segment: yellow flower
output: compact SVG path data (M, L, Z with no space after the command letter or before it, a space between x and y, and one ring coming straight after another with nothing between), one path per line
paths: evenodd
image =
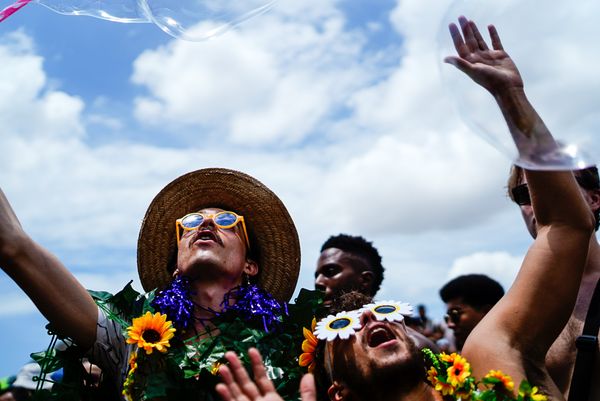
M514 383L509 375L505 375L502 371L498 370L492 370L484 377L487 378L494 378L500 381L499 385L501 385L507 390L512 392L514 388Z
M217 376L219 373L219 369L222 364L219 362L214 362L212 365L211 370L211 374L215 376Z
M450 355L454 357L452 363L454 364L447 369L448 378L448 382L453 386L457 387L463 384L467 378L471 375L470 368L470 364L466 360L466 359L456 354Z
M132 353L129 360L130 372L134 372L137 368L138 367L137 362L137 358L135 353Z
M306 329L308 328L303 328L303 334L305 338L302 344L302 349L303 353L299 356L299 365L303 367L308 366L308 372L312 372L315 367L315 356L314 354L318 344L318 340L313 333L315 329L316 325L316 319L313 317L311 325L311 330Z
M151 354L156 348L159 352L166 353L167 349L170 345L169 340L174 337L175 330L172 326L171 322L166 320L167 316L158 312L153 315L148 311L144 316L133 319L133 324L127 329L128 333L127 343L132 344L137 344L139 348L144 349L147 354Z
M438 380L437 377L438 373L436 369L432 366L427 372L427 378L430 383L434 386L435 386Z
M539 401L547 401L547 397L545 395L541 394L538 393L538 387L534 386L533 385L530 392L528 391L522 392L524 391L519 390L519 394L524 400Z
M128 373L125 381L123 385L122 395L125 397L126 401L133 401L133 398L130 392L130 387L132 387L134 380L134 373L137 368L137 360L136 353L132 353L130 357L129 362L130 369Z
M455 389L454 388L451 384L442 382L443 381L437 381L434 387L436 391L441 392L444 396L453 394Z
M452 363L453 363L456 357L460 357L457 353L453 353L449 355L443 352L439 354L439 359L443 361L443 362Z

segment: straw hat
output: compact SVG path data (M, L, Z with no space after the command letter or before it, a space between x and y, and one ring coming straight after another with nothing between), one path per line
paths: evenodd
M279 198L269 189L253 177L237 171L219 168L207 168L188 173L174 180L159 192L150 204L143 221L138 241L138 270L141 282L146 291L165 288L172 279L168 269L168 264L175 261L177 251L175 221L185 215L205 208L214 207L232 211L244 216L252 251L256 256L259 268L258 285L270 293L280 301L288 301L292 295L298 278L300 263L300 249L297 231L287 210Z

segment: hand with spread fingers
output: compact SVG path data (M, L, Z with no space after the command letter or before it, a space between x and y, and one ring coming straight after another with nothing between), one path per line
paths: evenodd
M216 390L224 401L283 401L282 397L278 394L272 382L267 376L260 352L254 348L250 348L248 352L251 361L254 377L254 382L249 376L236 354L233 352L228 352L224 355L230 366L222 365L218 371L224 382L217 385ZM316 391L313 375L307 374L303 378L300 384L300 393L302 401L316 401Z
M512 88L523 89L523 81L517 68L510 56L504 50L496 28L492 25L487 26L491 39L492 49L489 48L474 22L462 16L459 19L460 28L452 22L449 27L451 36L458 55L445 57L444 61L455 66L494 95L501 90L508 90Z

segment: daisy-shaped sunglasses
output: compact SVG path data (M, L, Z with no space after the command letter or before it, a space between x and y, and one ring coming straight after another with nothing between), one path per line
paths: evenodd
M368 311L372 313L375 318L380 321L400 322L404 321L404 316L411 316L413 312L413 308L410 304L396 301L381 301L374 303L368 304L357 310L348 312L340 312L335 315L330 315L322 319L317 323L314 334L319 340L333 341L337 338L345 340L362 328L360 321L362 314Z
M213 214L209 214L197 212L188 214L181 218L176 220L177 243L178 245L184 232L196 230L203 224L206 219L212 219L212 220L216 226L222 229L229 229L235 226L239 223L241 223L244 239L248 249L250 248L249 240L243 216L239 215L234 212L228 211L223 211ZM180 227L183 231L180 235Z

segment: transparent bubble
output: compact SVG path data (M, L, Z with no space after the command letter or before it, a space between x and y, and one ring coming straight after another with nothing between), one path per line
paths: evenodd
M462 118L470 128L521 166L532 169L557 169L562 170L583 168L597 163L600 153L600 76L598 72L600 66L600 25L597 20L600 13L600 3L595 0L580 0L576 4L555 0L546 0L543 4L535 0L462 0L453 2L443 19L438 38L438 47L442 78L447 91L453 99ZM540 144L533 143L524 137L519 139L521 152L517 150L501 113L493 97L485 90L453 66L442 62L444 57L456 54L448 29L448 24L456 21L461 14L475 21L489 44L489 36L486 28L490 23L496 26L505 49L515 62L524 80L527 95L560 145L547 152Z
M274 0L163 0L138 0L139 7L165 32L175 37L193 41L205 40L220 34L233 27L253 17L269 10L275 2Z
M206 40L222 33L257 15L264 13L272 7L276 0L18 0L0 11L0 22L7 18L30 2L40 4L58 13L68 15L84 15L124 23L154 23L165 32L177 38L194 41Z
M82 15L91 16L116 22L127 23L139 23L150 22L149 17L140 9L136 0L33 0L36 2L45 6L58 13L68 15Z

